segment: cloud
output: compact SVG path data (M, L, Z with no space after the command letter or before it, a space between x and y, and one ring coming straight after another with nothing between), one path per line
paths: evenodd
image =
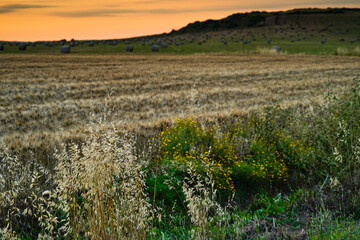
M139 11L128 9L101 9L97 10L75 11L57 12L53 12L51 15L66 17L102 17L113 16L118 14L129 13L136 13Z
M88 10L75 11L57 12L53 12L52 15L66 17L110 17L115 16L121 14L144 13L144 14L148 13L157 14L165 14L188 13L193 13L211 11L216 11L231 10L231 8L222 8L215 7L211 8L207 8L185 9L165 9L167 8L161 9L110 9Z
M27 4L7 4L9 5L4 5L0 6L0 14L8 13L23 9L27 9L42 8L46 8L51 7L47 5L43 5Z
M15 10L11 9L0 8L0 14L12 12Z

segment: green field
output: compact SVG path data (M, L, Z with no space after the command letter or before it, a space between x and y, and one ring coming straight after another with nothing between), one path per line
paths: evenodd
M115 40L117 45L113 45L114 40L100 41L90 48L89 41L73 41L78 42L77 46L71 47L71 54L135 54L152 53L152 50L148 43L151 41L156 45L157 42L166 43L168 47L164 48L160 45L160 51L153 54L163 53L180 54L205 53L264 53L264 49L270 49L274 46L279 46L282 53L293 54L338 55L360 55L360 41L357 39L360 31L355 28L343 34L327 33L319 33L315 31L300 32L296 30L291 33L284 34L276 33L268 29L259 29L251 30L255 33L250 37L247 33L247 30L237 30L214 33L175 35L165 35L161 37L151 37L123 40ZM60 42L53 42L51 47L41 44L37 44L35 48L31 45L24 51L19 51L17 44L9 45L4 43L4 51L0 51L0 54L11 53L60 54ZM134 52L126 52L126 40L134 47ZM320 43L325 36L327 40L325 44ZM244 45L243 43L244 39L252 42ZM265 37L259 32L268 32ZM226 46L222 41L222 39L226 41ZM64 42L68 46L71 42ZM268 43L268 39L271 39L271 43ZM341 37L345 41L340 41ZM178 42L178 47L174 44ZM223 38L219 37L222 33ZM201 41L201 45L197 44Z

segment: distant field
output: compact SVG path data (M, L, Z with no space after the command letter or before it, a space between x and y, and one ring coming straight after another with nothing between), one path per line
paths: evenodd
M279 46L282 53L293 54L332 55L360 56L360 28L353 24L348 27L344 25L329 27L326 24L313 26L314 28L288 25L284 26L254 28L226 31L195 33L154 35L130 39L98 40L78 40L63 42L61 43L65 45L75 45L69 49L72 54L144 54L152 53L152 49L150 45L159 45L159 51L152 54L166 53L171 54L212 53L263 53L269 50L274 46ZM10 43L3 43L4 49L0 54L14 53L21 54L25 53L42 54L56 54L60 55L60 41L27 43L26 51L20 51L16 42ZM127 52L125 47L129 44L133 46L133 52ZM324 43L320 42L324 39Z
M7 146L15 149L36 147L49 148L54 144L68 140L82 138L87 129L86 125L107 114L108 123L131 130L152 129L172 121L176 117L189 116L208 119L245 114L252 110L278 104L284 107L296 106L301 107L321 103L329 90L340 91L350 85L354 76L359 74L360 62L358 57L288 55L205 54L185 55L153 55L0 55L0 136Z

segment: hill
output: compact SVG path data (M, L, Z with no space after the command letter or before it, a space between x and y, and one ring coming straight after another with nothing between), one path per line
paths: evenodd
M326 24L333 25L347 25L351 26L355 25L360 26L360 9L341 8L315 9L308 8L310 9L295 9L287 11L269 12L263 12L255 11L248 13L239 13L233 14L225 18L218 20L207 20L202 22L198 21L191 23L184 27L176 31L175 30L171 33L184 33L207 32L228 30L258 27L266 27L288 25L296 25L306 27L318 26Z

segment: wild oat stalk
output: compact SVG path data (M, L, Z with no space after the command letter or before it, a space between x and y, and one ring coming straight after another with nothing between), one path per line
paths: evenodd
M52 239L57 221L56 217L53 217L50 211L52 205L48 200L44 198L43 193L49 190L45 188L51 186L51 177L49 172L32 158L25 162L20 161L16 155L11 154L9 150L1 145L0 150L0 232L0 239L15 239L20 236L19 232L25 232L31 236L39 227L41 230L41 234L48 239Z
M190 164L188 168L188 173L190 176L189 178L185 178L183 182L183 191L185 195L188 209L188 213L190 217L191 221L197 228L192 231L192 238L199 239L209 239L211 236L210 227L215 223L217 227L219 227L218 231L220 231L220 227L219 223L221 223L225 215L225 211L216 201L216 195L215 182L212 177L209 171L205 180L199 175L191 164Z
M138 162L133 150L134 138L128 134L120 138L117 132L99 133L93 131L90 138L80 146L73 144L69 147L68 151L64 150L56 155L59 160L59 164L56 168L57 172L57 194L60 206L67 215L66 232L76 238L83 236L93 239L144 239L146 235L146 230L150 206L146 200L145 189L145 178L143 169L144 163Z

